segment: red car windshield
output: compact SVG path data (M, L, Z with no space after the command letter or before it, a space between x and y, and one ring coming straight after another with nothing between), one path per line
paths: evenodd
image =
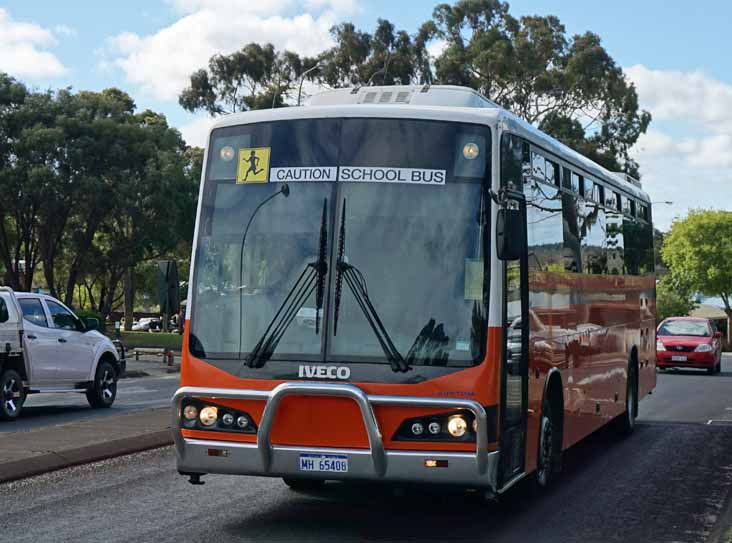
M708 337L712 335L709 325L705 322L701 321L677 320L663 322L656 335L663 336L687 336Z

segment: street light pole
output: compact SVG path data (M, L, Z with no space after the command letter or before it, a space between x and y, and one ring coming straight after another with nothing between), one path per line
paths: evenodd
M306 75L318 68L320 67L320 63L318 63L313 66L304 72L301 77L299 87L297 105L299 106L301 105L301 101L302 89L304 81Z

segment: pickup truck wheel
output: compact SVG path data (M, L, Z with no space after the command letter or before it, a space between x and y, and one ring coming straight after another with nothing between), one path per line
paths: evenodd
M22 384L22 380L20 376L15 370L7 369L0 376L0 420L4 420L8 421L17 419L20 415L25 398L25 391Z
M107 408L111 406L116 398L117 382L117 374L113 366L108 361L100 361L91 387L87 389L86 396L89 403L93 408Z

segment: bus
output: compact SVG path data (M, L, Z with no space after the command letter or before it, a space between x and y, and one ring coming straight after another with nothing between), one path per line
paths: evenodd
M172 399L172 422L178 471L196 485L206 473L279 477L294 489L311 489L333 479L458 485L497 496L528 475L545 487L559 475L563 451L609 422L626 434L633 430L640 400L655 387L655 285L651 202L636 179L604 169L468 88L424 85L337 89L313 96L305 106L245 112L218 119L209 134L200 188L181 363L181 386Z

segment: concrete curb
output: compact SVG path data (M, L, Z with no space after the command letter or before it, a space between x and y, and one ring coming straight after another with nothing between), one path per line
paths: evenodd
M166 429L126 438L108 441L77 448L57 451L52 451L25 459L8 462L0 464L0 483L12 481L57 470L151 449L171 445L173 441L170 429Z

